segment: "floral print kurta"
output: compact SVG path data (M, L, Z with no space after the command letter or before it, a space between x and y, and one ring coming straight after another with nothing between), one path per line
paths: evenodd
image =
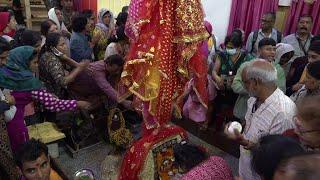
M93 32L93 37L97 36L100 37L100 38L96 46L97 49L96 50L97 54L94 55L98 57L96 59L100 60L104 60L105 52L106 49L108 45L108 40L109 36L108 36L107 32L103 31L100 27L96 26Z

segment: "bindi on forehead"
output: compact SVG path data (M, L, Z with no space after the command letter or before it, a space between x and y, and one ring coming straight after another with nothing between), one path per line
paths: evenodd
M39 166L44 163L49 161L48 156L47 158L45 154L42 154L42 155L37 158L37 159L33 161L29 161L23 162L24 166Z
M39 167L40 167L41 163L41 161L40 163L38 158L36 161L32 161L26 162L23 163L23 167L27 170L29 169L33 169Z

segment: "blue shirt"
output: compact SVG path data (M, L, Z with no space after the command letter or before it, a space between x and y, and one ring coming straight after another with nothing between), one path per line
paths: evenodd
M81 61L86 59L88 60L92 60L93 49L89 46L89 42L88 37L81 33L79 33L73 32L71 36L70 43L70 48L71 58L78 62L82 62Z

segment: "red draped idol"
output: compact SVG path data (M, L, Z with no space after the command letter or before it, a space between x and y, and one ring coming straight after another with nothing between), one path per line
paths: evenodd
M136 97L134 104L139 108L141 108L144 120L144 130L142 139L157 139L157 132L163 132L159 134L172 134L171 130L164 128L172 116L173 109L179 110L178 106L175 106L175 100L181 95L185 84L189 78L189 71L195 72L196 92L201 102L206 108L208 101L208 91L206 90L207 78L206 54L201 53L202 42L207 40L209 35L204 26L204 15L200 0L132 0L129 9L129 15L126 26L126 33L131 42L129 54L122 75L122 81ZM138 174L142 169L146 154L153 146L139 147L141 144L140 140L132 145L131 150L140 151L133 154L143 154L133 161L139 161L143 163L135 163L135 167L129 168L133 160L133 156L128 157L129 152L127 152L122 165L120 179L138 179ZM175 133L180 134L183 129ZM152 144L155 142L148 142Z
M203 23L204 14L201 5L200 0L133 0L130 5L128 21L126 27L126 33L130 39L131 43L131 47L122 77L124 83L133 94L137 96L144 108L143 112L146 128L151 129L156 128L169 121L172 113L173 101L179 94L188 78L188 71L193 70L196 74L197 82L197 91L202 102L207 106L206 76L207 70L205 59L205 55L201 53L200 48L202 41L207 39L208 35Z
M155 172L152 170L146 171L143 169L150 169L150 166L153 166L153 162L146 162L150 161L150 157L147 161L147 156L154 146L161 143L165 143L167 139L168 140L178 137L181 139L186 140L187 136L184 130L178 127L166 125L158 129L154 130L154 132L144 136L140 139L132 146L129 149L125 154L121 167L119 177L120 180L128 180L149 179L153 179L153 174L149 174ZM145 176L142 179L141 176Z

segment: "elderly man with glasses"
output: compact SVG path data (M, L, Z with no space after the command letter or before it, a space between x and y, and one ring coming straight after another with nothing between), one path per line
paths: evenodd
M257 143L260 137L271 134L281 134L285 131L294 127L294 124L292 120L296 112L296 104L280 90L276 85L277 77L277 72L271 63L265 60L255 60L250 63L242 73L242 82L250 97L248 101L248 109L245 118L246 124L242 133L235 131L234 133L226 132L227 136L239 142L241 146L240 147L239 172L240 176L249 180L259 179L259 176L252 171L250 161L251 163L251 152L250 150L255 143ZM230 124L225 127L228 129Z
M257 58L258 54L258 45L261 40L265 38L271 38L277 42L278 43L280 43L282 39L282 33L277 30L274 28L275 24L276 17L275 13L271 12L267 12L269 13L264 14L261 19L261 27L259 30L252 32L249 34L246 46L247 51Z

